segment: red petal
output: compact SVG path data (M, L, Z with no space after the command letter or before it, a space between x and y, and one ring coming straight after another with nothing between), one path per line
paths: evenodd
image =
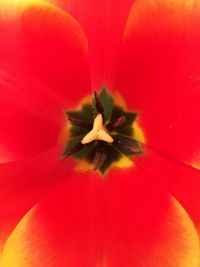
M60 148L57 147L44 153L32 159L14 162L0 165L0 227L1 231L0 236L0 248L10 233L25 213L48 191L65 175L70 172L72 165L70 161L61 161L59 158Z
M80 26L71 16L54 6L41 1L22 1L18 2L14 0L9 4L5 2L1 3L1 40L0 44L1 48L1 62L6 62L13 68L22 70L43 82L47 87L60 96L77 100L90 89L89 70L87 54L87 40ZM73 93L75 89L77 94Z
M49 97L48 92L45 92L44 88L39 88L40 85L35 83L28 83L24 81L20 83L20 75L16 77L4 72L2 80L0 76L1 89L0 90L1 97L0 98L0 147L4 149L0 151L0 161L5 162L11 160L27 157L38 153L56 145L58 141L61 130L65 123L65 118L56 105L56 101Z
M29 156L42 151L56 145L64 122L64 117L61 108L69 108L69 100L78 101L85 93L90 91L90 84L87 54L87 40L79 25L73 18L54 6L37 1L22 1L18 2L13 0L8 3L4 1L0 1L0 33L1 37L0 44L0 98L1 102L0 107L0 147L3 147L3 156L1 152L1 161Z
M4 250L3 263L7 267L11 267L13 263L23 266L38 267L38 262L44 266L50 266L55 267L60 266L81 267L106 266L112 267L125 266L167 266L171 267L198 266L199 262L199 245L197 235L193 225L188 216L183 209L174 198L168 196L166 192L160 191L158 186L144 183L144 175L141 175L137 172L120 172L121 176L114 175L106 180L100 179L94 175L74 175L70 177L30 212L22 220L8 240Z
M143 127L146 137L146 142L156 149L177 159L193 166L199 169L199 161L200 163L199 155L200 141L199 137L200 131L200 116L199 112L200 94L199 89L193 90L174 98L170 102L166 101L162 106L157 109L142 113L141 118L141 126Z
M175 196L187 212L191 218L200 234L200 172L194 168L175 160L174 159L155 151L148 147L146 147L145 150L146 152L144 157L135 158L134 160L137 166L148 175L150 176L153 183L159 184L168 191Z
M81 24L87 35L89 42L89 52L93 86L96 90L103 85L107 85L109 87L113 87L113 73L115 69L122 37L123 31L132 2L132 0L121 1L119 0L112 1L100 0L102 1L94 0L81 0L83 1L75 0L63 1L57 0L53 0L71 13Z
M147 0L143 1L137 0L133 6L126 29L125 39L120 67L117 79L116 88L124 93L128 102L132 108L140 112L141 122L143 125L147 141L147 143L168 154L186 162L193 160L193 153L199 153L199 149L200 143L199 138L200 124L199 107L200 95L198 86L199 82L200 50L200 2L195 0L191 1L179 0L181 1L163 1L159 0L153 1Z

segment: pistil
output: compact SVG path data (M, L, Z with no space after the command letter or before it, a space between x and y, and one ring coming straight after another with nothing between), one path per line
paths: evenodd
M93 128L89 133L85 135L81 142L83 144L87 144L93 141L98 140L104 141L108 143L112 143L114 141L113 139L107 131L103 124L103 121L102 114L98 114L95 119L94 121Z

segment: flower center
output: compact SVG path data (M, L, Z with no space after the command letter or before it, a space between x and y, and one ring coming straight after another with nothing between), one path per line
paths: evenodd
M124 167L129 167L133 165L132 156L141 155L143 152L142 148L138 139L137 132L139 128L136 121L139 113L133 112L129 112L119 105L119 103L110 95L106 89L102 89L99 93L95 92L93 98L91 98L91 102L84 103L78 110L70 111L65 111L68 117L71 125L70 130L70 138L62 155L63 159L69 156L73 156L74 158L79 159L79 163L85 163L85 166L92 166L94 170L98 170L103 174L105 174L107 170L113 166Z

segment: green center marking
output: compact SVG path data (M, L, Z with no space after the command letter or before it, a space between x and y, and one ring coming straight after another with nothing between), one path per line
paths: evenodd
M99 170L103 175L110 168L113 163L119 161L123 156L127 157L140 155L144 152L141 146L133 137L133 124L139 114L136 112L127 112L121 107L114 103L114 100L110 93L104 88L98 93L96 91L91 103L83 105L80 110L70 111L66 111L66 115L67 115L71 124L71 136L62 155L63 160L64 159L69 156L71 156L77 159L83 159L87 162L93 164L95 170ZM84 145L82 141L88 133L94 129L94 122L100 113L102 115L103 123L103 129L110 135L113 140L112 142L108 142L101 140L94 140Z

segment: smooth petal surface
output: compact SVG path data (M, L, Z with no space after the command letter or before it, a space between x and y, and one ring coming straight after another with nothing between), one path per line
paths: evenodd
M64 9L68 11L78 20L85 31L87 35L89 46L89 56L91 69L93 89L100 89L101 86L106 84L110 89L115 89L113 86L113 74L115 70L124 29L128 14L131 6L133 2L133 0L120 1L120 0L111 1L105 0L100 1L96 0L81 0L83 1L75 0L52 0L52 2L56 3Z
M159 189L159 185L148 183L148 177L140 174L137 170L110 174L107 180L100 179L94 175L82 175L78 174L70 176L25 216L9 238L4 248L2 266L7 267L31 267L38 267L38 264L49 267L66 266L75 267L79 266L90 267L144 266L193 267L199 267L199 241L194 226L187 214L177 201L165 192Z
M2 50L1 61L10 63L12 67L20 68L37 78L56 94L65 99L77 100L90 90L90 82L87 49L87 39L77 21L68 14L57 7L41 0L10 0L7 2L1 1L1 25L3 41L1 38L1 48ZM74 90L79 93L79 98L74 94Z
M152 183L156 183L171 193L178 200L189 215L194 223L200 235L200 196L199 192L200 186L200 172L194 168L190 166L174 160L173 158L168 157L164 154L155 151L149 147L145 147L145 155L134 159L135 164L144 172L151 177Z
M45 93L45 88L30 79L27 83L27 76L23 81L23 75L20 73L9 73L4 71L0 71L0 129L0 163L13 160L25 158L41 152L55 146L58 142L59 136L62 129L66 123L66 120L62 111L56 104L56 99L49 98L48 89Z
M146 137L147 143L159 150L182 161L193 164L196 161L199 154L200 141L199 137L200 129L199 107L200 95L199 73L200 57L200 2L196 0L168 0L164 1L158 0L137 0L133 5L126 28L119 71L117 75L116 84L116 88L124 93L126 99L132 108L140 113L140 120Z
M42 1L32 0L15 0L3 1L0 1L0 90L0 148L1 146L0 158L1 162L21 158L35 154L50 148L58 143L59 135L65 122L62 108L68 108L71 102L69 101L78 101L85 93L90 91L90 85L89 68L87 56L87 40L82 30L77 22L69 15L58 8L52 5Z
M25 213L48 191L65 175L71 171L72 165L71 161L61 161L59 157L60 147L56 147L38 156L31 159L9 163L0 165L0 235L0 250L2 249L2 245L16 225Z

